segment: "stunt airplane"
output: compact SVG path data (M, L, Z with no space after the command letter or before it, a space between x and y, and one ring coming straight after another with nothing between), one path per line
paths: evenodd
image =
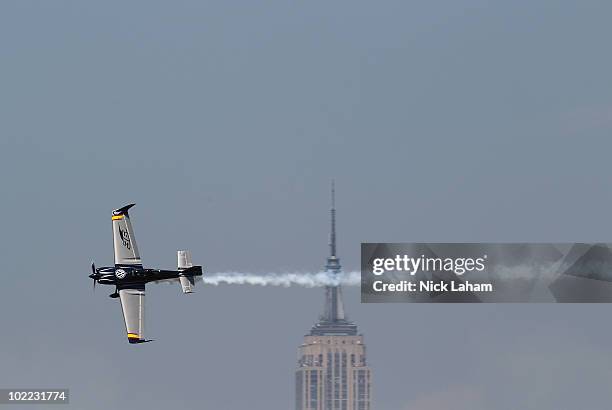
M94 289L97 283L115 286L115 292L108 296L112 298L120 298L128 339L130 344L149 342L144 336L144 306L145 284L149 282L179 282L184 293L192 293L197 279L201 280L202 274L202 267L192 265L190 251L178 251L178 270L145 269L142 264L135 238L128 211L135 204L130 204L112 212L112 218L115 266L96 268L93 262L91 267L92 272L89 276L94 282Z

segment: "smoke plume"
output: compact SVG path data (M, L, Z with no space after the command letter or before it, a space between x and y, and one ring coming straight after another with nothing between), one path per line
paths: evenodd
M335 286L339 285L348 286L354 286L359 285L361 280L359 272L351 272L341 273L337 275L328 272L308 273L281 273L259 274L236 272L228 272L224 273L219 273L205 274L202 279L205 284L213 285L217 286L222 284L235 285L281 286L285 287L296 286L312 287Z

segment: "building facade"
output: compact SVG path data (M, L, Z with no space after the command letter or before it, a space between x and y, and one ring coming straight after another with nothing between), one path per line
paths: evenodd
M296 410L370 410L371 384L371 371L367 364L366 349L362 335L358 334L357 326L345 317L341 285L325 287L325 312L304 338L304 342L299 348L296 375ZM335 203L335 191L332 183L331 230L330 241L330 255L327 259L326 271L333 275L339 275L341 271L340 261L336 254Z

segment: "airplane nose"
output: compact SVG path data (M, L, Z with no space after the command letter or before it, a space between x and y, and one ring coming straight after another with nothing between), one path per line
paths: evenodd
M89 278L93 279L97 279L96 278L97 275L93 273L89 275Z

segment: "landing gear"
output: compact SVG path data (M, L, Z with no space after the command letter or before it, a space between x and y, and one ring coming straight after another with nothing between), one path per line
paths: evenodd
M118 298L119 296L119 294L116 288L114 293L109 295L110 298Z

